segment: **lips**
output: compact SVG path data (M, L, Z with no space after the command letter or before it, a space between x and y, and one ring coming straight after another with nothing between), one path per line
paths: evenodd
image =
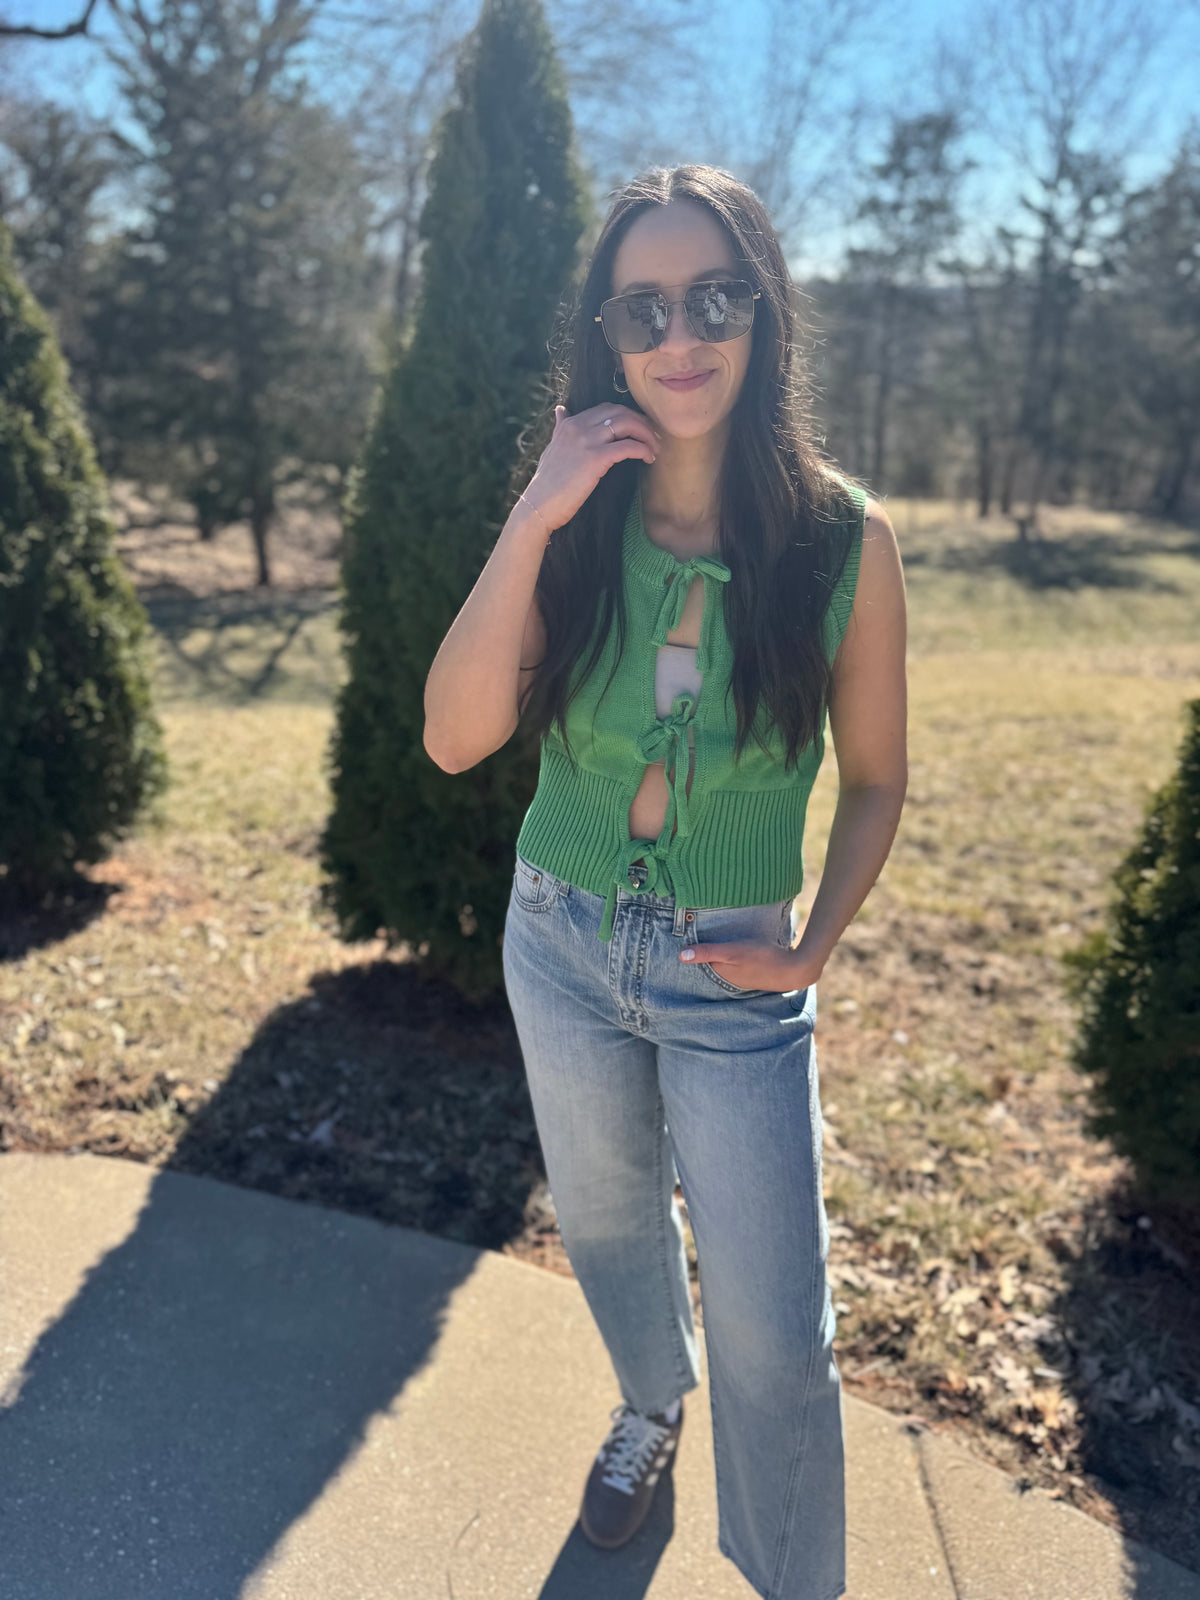
M658 381L671 390L687 391L701 387L712 375L715 369L699 369L692 373L659 377Z

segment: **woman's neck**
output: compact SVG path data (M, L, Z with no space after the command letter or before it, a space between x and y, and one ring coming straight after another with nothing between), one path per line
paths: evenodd
M666 438L658 448L656 461L643 467L642 510L647 534L652 540L683 559L712 552L716 542L720 497L721 452L713 452L714 441L711 435L696 439L676 440Z

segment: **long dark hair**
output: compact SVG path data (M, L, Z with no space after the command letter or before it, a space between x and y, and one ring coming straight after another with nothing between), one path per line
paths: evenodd
M531 479L553 429L553 404L562 403L570 416L615 398L615 358L594 318L612 291L613 259L630 224L646 208L684 198L706 205L729 235L741 271L758 289L748 369L734 409L720 480L719 526L714 554L731 568L731 581L721 586L725 623L735 659L730 682L737 714L736 759L752 734L763 742L757 720L760 703L786 743L785 771L822 731L833 677L821 643L821 625L850 548L852 519L857 515L846 477L821 452L813 436L809 374L795 355L799 337L808 331L798 309L803 294L792 284L776 234L757 195L729 173L707 164L645 170L617 192L580 283L558 309L547 405L524 434L512 479L510 507ZM621 558L624 521L644 462L627 459L609 469L570 522L552 534L535 587L546 630L546 650L521 711L522 725L532 738L541 738L555 723L567 749L566 710L572 695L595 667L616 615L618 659L626 637ZM572 671L591 640L591 653L572 690ZM638 408L623 392L619 402Z

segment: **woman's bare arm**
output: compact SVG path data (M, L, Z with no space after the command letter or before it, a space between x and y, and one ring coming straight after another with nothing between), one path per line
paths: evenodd
M555 429L524 496L515 504L488 560L435 656L425 683L423 746L436 764L451 774L470 768L502 746L513 733L545 648L545 633L534 590L552 530L567 526L603 475L620 460L654 461L657 434L645 416L619 404L599 405L569 416L561 403L555 407Z
M546 640L534 594L548 536L543 520L527 502L518 500L490 556L437 653L426 679L424 698L425 720L423 743L428 754L442 770L455 774L473 766L504 745L518 726L520 693L527 692Z
M821 880L796 951L823 965L872 888L889 854L899 822L907 786L906 598L902 566L895 532L884 508L868 499L858 582L850 623L836 658L828 719L838 762L839 790Z

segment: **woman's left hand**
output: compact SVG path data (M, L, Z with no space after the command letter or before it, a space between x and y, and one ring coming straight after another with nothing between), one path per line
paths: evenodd
M737 987L749 990L765 990L783 993L806 988L818 979L823 964L798 948L787 948L765 941L728 941L689 945L680 952L680 961L709 962L720 977Z

